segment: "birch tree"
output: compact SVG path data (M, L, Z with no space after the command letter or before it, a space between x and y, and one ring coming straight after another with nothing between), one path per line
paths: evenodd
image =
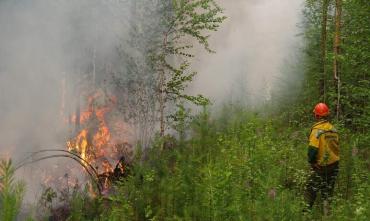
M208 103L208 99L201 95L192 96L184 93L185 89L197 73L190 70L191 58L194 57L190 49L194 47L193 42L198 42L207 52L213 53L209 46L209 33L217 30L226 17L222 15L223 11L214 0L178 0L168 1L163 1L165 13L163 13L163 18L165 30L162 35L161 43L153 51L152 61L157 73L157 77L156 90L158 94L158 101L160 129L160 135L164 136L165 134L167 117L171 114L168 109L176 103L184 100L197 105L204 105Z

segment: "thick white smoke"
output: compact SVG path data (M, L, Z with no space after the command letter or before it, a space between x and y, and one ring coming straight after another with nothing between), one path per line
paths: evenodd
M199 74L194 86L192 90L210 97L212 101L218 104L231 99L237 101L249 106L255 106L263 103L271 99L271 93L277 87L281 87L280 81L286 79L289 69L285 66L293 64L297 61L297 54L299 50L299 36L300 30L298 26L301 20L303 7L303 0L218 0L219 4L225 9L225 13L228 18L219 31L211 35L211 47L218 53L214 54L204 54L196 61L195 68ZM295 73L296 76L301 76L301 73Z

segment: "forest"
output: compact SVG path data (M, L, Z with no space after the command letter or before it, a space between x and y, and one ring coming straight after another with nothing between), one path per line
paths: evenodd
M77 0L73 1L21 0L2 0L0 7L0 220L103 221L167 221L271 220L369 220L370 211L370 1L366 0L155 0ZM321 186L312 207L308 207L307 194L311 175L323 166L311 163L312 133L321 118L333 124L339 137L339 167L331 197L326 198ZM329 109L325 115L318 115L317 103L326 103Z

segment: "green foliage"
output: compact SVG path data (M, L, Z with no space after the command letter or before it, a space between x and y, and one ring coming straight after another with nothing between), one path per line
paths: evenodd
M370 106L368 101L370 98L370 70L369 66L370 54L370 2L362 0L348 0L350 1L345 1L343 6L345 11L343 25L343 53L341 59L343 72L342 83L344 100L343 103L343 113L346 124L356 129L364 132L370 129Z
M88 221L93 220L97 220L97 219L103 208L103 203L101 199L99 198L92 198L88 195L86 191L84 192L74 191L73 195L72 193L72 198L68 204L71 209L70 214L68 220L71 221L81 221L85 220Z
M296 126L279 117L271 117L265 118L236 106L226 107L219 115L211 116L205 107L203 112L190 121L185 121L186 109L180 106L177 116L180 123L173 126L175 130L191 129L190 134L177 140L170 136L158 137L153 143L152 148L143 150L138 149L131 170L132 174L115 185L114 193L107 197L92 198L85 192L74 191L66 205L70 208L68 220L115 220L119 221L130 220L303 220L367 220L370 209L370 203L368 199L370 183L368 175L370 166L369 153L367 146L368 135L356 134L340 125L339 132L341 139L341 152L340 171L329 216L323 218L320 199L311 213L305 214L301 212L304 207L303 194L309 171L306 160L307 137L310 125L300 124ZM12 192L19 205L20 199L16 189L3 186L10 186L12 171L10 164L4 161L1 165L2 177L2 188L2 200L5 192ZM44 196L47 201L52 201L56 196L52 190L47 190ZM3 220L14 220L16 210L5 210L14 212L12 218Z
M162 13L162 17L164 30L159 42L162 43L153 47L151 56L153 63L153 67L157 72L157 88L159 107L162 116L166 113L171 112L167 115L172 115L171 110L167 110L185 101L198 105L207 105L210 101L201 95L189 95L184 92L190 82L192 82L194 77L197 73L190 70L191 60L194 56L191 51L194 46L194 42L198 42L207 52L213 52L209 46L209 33L217 30L226 17L222 15L223 11L214 0L174 0L170 1L161 1L164 5Z
M145 66L145 71L162 74L162 84L145 92L151 99L154 93L162 93L165 103L171 102L168 118L171 126L179 135L178 139L169 135L155 138L150 149L138 149L131 167L131 175L115 184L113 192L110 196L92 199L86 193L74 192L67 204L71 211L69 220L138 220L213 220L367 220L370 215L369 145L370 108L368 102L370 94L369 67L370 6L368 0L343 0L343 21L341 54L339 58L342 84L341 117L338 122L334 122L339 129L341 154L340 170L329 215L324 217L320 198L311 213L302 213L304 206L303 194L309 170L306 160L307 138L312 121L312 109L315 103L326 98L333 111L336 97L336 89L331 75L333 59L332 47L333 41L333 5L329 6L328 22L327 55L326 59L328 89L324 97L320 97L318 83L322 63L320 57L321 11L321 1L307 0L305 12L305 55L301 66L305 74L304 87L293 105L286 101L273 109L274 114L258 114L237 105L226 105L218 115L211 115L208 110L208 100L202 96L187 95L184 91L197 73L190 71L193 45L189 39L197 41L207 52L212 52L208 43L209 33L217 30L224 19L221 8L212 0L183 0L161 1L147 5L149 1L137 0L137 5L145 5L146 15L157 15L148 24L132 27L131 32L136 37L131 44L146 60L141 63L136 62L137 58L124 55L130 77L120 87L132 86L132 80L140 71L140 65ZM22 196L22 185L13 183L13 170L9 161L0 163L0 210L1 220L14 220L19 209ZM204 106L203 112L190 118L189 110L185 108L186 101ZM140 87L146 87L159 79L150 76L143 85L136 85L128 89L137 96ZM43 195L45 201L51 204L56 195L51 189ZM135 97L127 103L135 103L143 97ZM154 110L143 108L142 113ZM150 59L142 55L151 54ZM141 77L133 82L141 82ZM147 62L153 62L150 68ZM141 18L137 13L135 18Z
M225 113L212 119L207 111L194 118L191 124L191 138L183 141L170 140L171 145L163 145L169 138L158 138L151 149L146 150L133 164L133 175L122 181L116 186L117 194L111 197L106 212L107 220L302 220L321 219L323 213L321 207L322 203L319 199L312 213L306 214L301 213L304 207L303 194L309 170L306 160L307 136L309 132L309 125L297 127L290 126L278 118L267 120L253 113L237 108L226 108ZM368 176L369 162L367 158L368 151L360 136L342 128L340 132L341 136L342 157L340 167L340 172L335 191L335 196L331 205L331 215L324 219L331 220L366 220L370 206L368 198L370 183Z
M341 89L341 100L340 119L344 122L346 127L365 133L369 130L370 110L369 102L366 101L370 99L370 83L369 79L370 73L369 69L370 49L370 22L370 5L369 1L363 0L348 0L343 2L343 13L341 37L342 43L339 57L340 67ZM333 5L330 7L328 19L327 56L325 59L327 70L326 83L327 81L327 93L323 97L319 97L319 88L317 87L320 76L320 45L321 23L321 1L313 1L309 0L306 5L305 14L305 35L306 45L305 50L306 54L304 63L305 79L304 88L301 94L301 103L303 107L312 106L319 101L325 100L332 108L332 113L335 113L335 104L337 97L337 89L333 75L333 40L334 36L333 11ZM305 112L302 116L307 115Z
M343 1L342 38L341 53L339 58L340 64L341 90L341 99L340 122L336 122L342 127L341 136L341 169L337 187L338 191L332 207L334 216L330 220L366 220L369 215L369 200L364 196L369 195L369 181L368 177L369 169L369 150L368 145L370 137L368 134L370 110L368 101L370 97L369 77L370 35L370 2L362 0L349 0ZM306 21L305 26L306 54L304 62L305 79L304 88L301 94L301 101L293 111L289 110L285 113L292 113L294 119L301 119L301 122L308 122L311 110L307 107L313 107L315 103L325 99L319 97L317 88L319 77L320 64L319 60L320 50L320 28L321 6L320 1L308 1L305 13ZM327 54L326 63L328 76L326 76L328 85L326 102L330 105L333 113L335 112L334 104L337 96L332 73L333 55L332 50L334 31L332 13L329 13L328 22ZM333 5L329 11L333 12Z
M208 99L201 95L191 95L184 92L197 73L191 69L191 61L194 56L192 50L196 43L202 48L209 52L213 52L210 48L208 40L211 32L216 31L224 20L223 11L214 0L162 0L158 1L142 0L134 0L121 3L123 8L130 8L130 26L128 27L129 37L118 50L122 70L112 74L112 84L117 94L124 94L124 96L117 96L118 106L126 121L140 128L141 143L148 142L148 128L153 128L160 117L161 129L162 134L162 125L169 123L174 119L170 118L176 111L176 106L184 102L189 102L196 105L205 105L209 103Z
M0 165L0 220L7 221L11 221L16 220L19 211L21 206L23 196L24 188L24 184L14 181L14 169L11 161L1 160Z
M302 157L304 147L297 153L298 147L292 145L289 139L283 140L277 133L278 128L274 128L272 122L267 122L247 113L242 113L234 119L227 118L227 122L210 122L208 113L204 111L193 123L193 137L181 148L176 148L179 144L174 144L175 148L161 150L160 144L147 151L147 161L137 163L134 167L135 175L118 185L118 194L113 197L113 207L111 215L113 220L242 220L286 219L297 216L300 211L300 197L296 197L302 187L302 171L305 161L301 161L301 167L292 164ZM283 135L289 136L290 132ZM292 201L297 203L287 203Z

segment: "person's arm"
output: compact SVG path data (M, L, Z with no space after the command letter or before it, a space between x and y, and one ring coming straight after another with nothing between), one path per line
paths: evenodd
M319 146L319 140L317 136L316 136L318 131L316 130L318 129L313 129L311 132L309 139L308 156L308 161L311 165L315 165L317 162L317 158Z
M318 148L313 146L309 146L308 151L308 162L311 164L316 164L317 162L317 160Z

